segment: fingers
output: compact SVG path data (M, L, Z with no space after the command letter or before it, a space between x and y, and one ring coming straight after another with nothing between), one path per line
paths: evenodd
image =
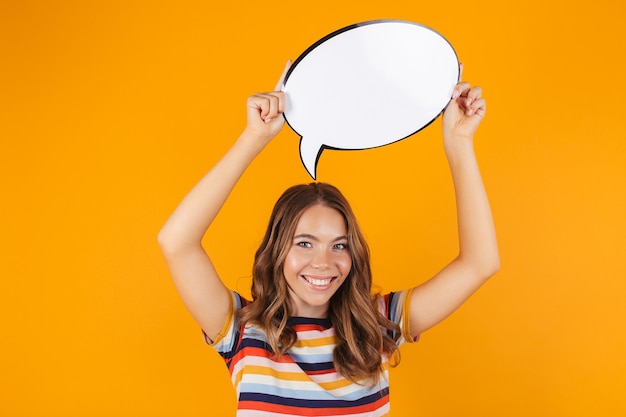
M476 114L482 117L484 117L486 110L486 102L483 98L479 98L479 99L474 100L468 105L466 109L465 114L469 116Z
M258 124L260 122L267 124L282 116L285 109L286 97L284 93L280 91L284 82L286 76L292 64L291 60L288 60L278 81L275 87L275 91L267 92L257 93L248 98L247 104L248 110L248 123Z
M292 60L288 60L278 81L274 89L276 91L281 91L285 78L292 64Z
M460 82L454 87L452 98L455 99L463 96L467 97L468 94L471 88L471 85L467 82Z
M285 104L285 94L279 91L263 93L258 93L250 97L247 104L249 109L256 111L263 122L268 123L280 116L284 112Z
M473 87L467 82L459 82L455 87L453 94L453 98L466 115L480 114L484 114L486 107L486 103L482 96L482 88L478 86Z
M249 98L247 104L248 108L260 118L266 124L281 116L285 109L285 103L286 99L284 93L280 91L284 82L284 80L292 64L291 60L288 60L278 81L275 87L275 91L255 94Z
M482 88L477 86L470 89L467 93L467 97L465 100L465 111L466 115L470 116L476 113L481 108L483 112L483 114L486 107L486 103L482 96Z

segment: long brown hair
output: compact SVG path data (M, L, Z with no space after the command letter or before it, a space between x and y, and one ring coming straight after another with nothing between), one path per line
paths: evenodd
M336 187L325 183L313 183L293 186L285 191L274 206L266 233L256 253L253 267L252 302L239 312L242 327L247 323L255 324L265 331L271 348L276 355L284 354L296 341L296 332L286 324L292 306L286 281L283 275L283 265L292 242L296 227L303 212L312 205L321 204L337 210L344 218L348 235L348 246L352 261L352 267L345 281L331 298L328 312L329 318L335 329L337 344L333 353L335 369L345 377L355 382L367 379L374 383L379 379L382 371L381 355L394 355L397 363L396 341L388 334L395 334L396 340L400 334L400 327L380 314L377 306L378 296L372 295L372 279L369 248L361 232L349 203Z

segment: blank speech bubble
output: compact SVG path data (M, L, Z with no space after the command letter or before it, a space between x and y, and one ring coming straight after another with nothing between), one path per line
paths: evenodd
M360 150L383 146L407 138L432 123L449 103L453 90L459 79L459 65L457 55L450 43L440 34L429 28L413 22L393 20L377 20L355 24L336 31L319 40L298 57L287 73L282 90L287 94L287 103L284 115L289 126L301 137L300 146L301 160L312 178L316 178L317 162L324 149Z

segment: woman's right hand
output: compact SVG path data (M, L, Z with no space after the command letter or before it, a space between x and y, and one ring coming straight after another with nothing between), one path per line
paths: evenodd
M247 124L245 132L255 137L264 144L269 143L281 130L284 125L284 118L283 113L285 109L286 101L286 97L284 93L280 91L285 77L291 65L291 61L288 61L278 82L275 87L275 91L255 94L248 98L247 103Z

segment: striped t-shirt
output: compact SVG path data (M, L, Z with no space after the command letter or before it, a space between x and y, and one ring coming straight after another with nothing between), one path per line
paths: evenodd
M232 292L231 314L224 327L212 345L224 359L228 367L238 400L237 417L290 416L354 416L383 416L389 413L388 359L382 354L384 374L377 385L357 384L345 378L335 370L333 362L333 350L335 346L335 330L328 319L294 317L288 318L288 324L296 331L297 341L284 355L277 357L273 355L265 333L256 327L248 325L242 329L238 324L235 311L248 303L238 293ZM398 345L406 341L415 341L410 337L408 315L410 290L388 294L379 298L379 310L390 320L399 324L403 334L399 338Z

